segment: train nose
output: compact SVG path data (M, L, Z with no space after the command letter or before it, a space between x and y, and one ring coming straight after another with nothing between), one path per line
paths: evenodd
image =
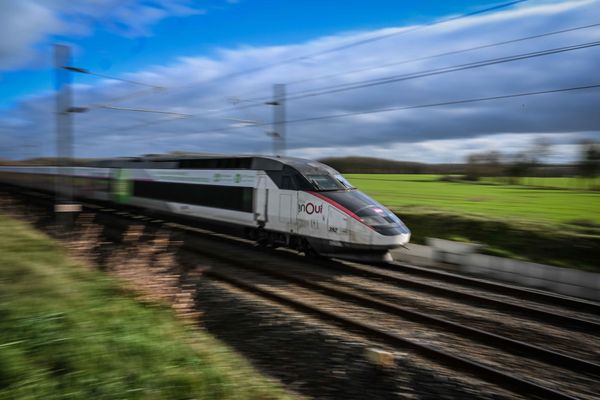
M362 221L383 236L402 237L410 236L411 233L407 226L393 213L384 207L376 206L363 209L358 214L362 219Z
M406 245L410 240L411 235L410 230L408 233L404 233L397 236L397 243L401 246Z

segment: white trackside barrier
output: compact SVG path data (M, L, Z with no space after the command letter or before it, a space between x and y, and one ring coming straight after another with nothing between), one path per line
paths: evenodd
M434 238L427 238L426 241L433 251L432 257L433 261L440 262L444 262L454 264L459 264L463 263L464 257L470 254L474 254L483 246L480 244L459 242Z
M596 300L600 300L600 274L591 272L558 267L479 254L469 254L464 256L463 260L460 264L460 269L467 273L486 276L505 281L516 283L525 286L547 290L567 295Z
M440 263L448 263L457 265L459 271L521 285L550 291L562 294L600 301L600 274L596 273L535 263L480 254L476 253L483 245L464 243L432 238L427 238L427 246L411 244L405 249L394 252L395 258L418 264L433 265Z

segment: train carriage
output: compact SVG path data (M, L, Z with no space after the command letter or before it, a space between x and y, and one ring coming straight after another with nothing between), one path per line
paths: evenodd
M56 184L56 176L72 176L73 194L80 198L112 202L237 227L249 237L264 245L285 246L309 253L317 253L324 256L354 259L389 259L389 250L406 244L410 238L410 231L395 214L352 186L339 172L319 162L291 157L239 156L194 156L185 157L150 156L146 157L100 160L72 168L48 166L32 167L8 166L0 168L0 182L54 192L63 186Z

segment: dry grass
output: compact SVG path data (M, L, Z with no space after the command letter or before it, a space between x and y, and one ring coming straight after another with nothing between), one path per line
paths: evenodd
M110 256L106 263L107 270L124 281L127 287L147 301L170 304L177 314L187 320L197 320L200 314L195 310L194 295L194 289L193 285L180 284L180 276L175 255L180 243L172 241L169 233L165 231L158 231L151 238L144 240L144 227L140 225L135 225L128 228L124 235L123 242Z
M194 296L195 286L181 282L176 255L180 243L173 241L168 231L161 230L151 235L145 234L143 225L130 225L119 243L107 241L102 235L103 227L95 222L95 215L91 213L80 213L75 221L73 230L67 231L60 227L42 211L22 203L7 195L0 195L0 212L33 225L41 226L44 231L62 242L71 257L78 261L78 265L83 265L89 268L104 270L123 281L126 288L134 293L142 300L146 302L170 305L179 317L187 321L196 323L201 315L196 310ZM108 253L106 258L101 256Z

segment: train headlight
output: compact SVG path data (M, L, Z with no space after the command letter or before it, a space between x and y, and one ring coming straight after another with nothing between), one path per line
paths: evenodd
M390 211L382 207L373 206L364 208L356 214L361 217L362 221L369 226L382 235L391 236L405 234L410 234L410 230L406 226L397 216Z

